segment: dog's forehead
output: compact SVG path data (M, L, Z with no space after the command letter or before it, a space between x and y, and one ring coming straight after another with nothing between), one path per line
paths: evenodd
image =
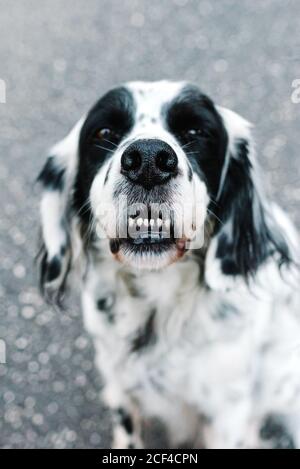
M164 80L162 81L150 82L138 81L125 83L125 86L131 93L135 103L137 119L144 117L158 118L161 113L162 108L168 103L172 102L175 98L179 96L182 91L187 84L187 82L182 82L184 81L176 82Z

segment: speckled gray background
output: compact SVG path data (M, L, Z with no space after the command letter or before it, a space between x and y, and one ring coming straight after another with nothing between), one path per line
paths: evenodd
M96 399L101 383L93 366L93 348L83 329L79 307L76 303L65 312L53 311L44 304L38 293L33 263L36 247L38 220L37 206L39 195L32 182L41 166L47 147L63 136L99 95L114 84L130 79L180 78L195 81L219 103L237 110L256 124L259 160L266 169L265 183L270 193L277 196L299 224L300 177L299 152L300 105L291 103L292 81L300 76L300 0L224 0L220 1L184 0L17 0L0 0L0 78L5 80L7 87L7 104L0 104L0 336L7 343L7 365L0 365L0 447L70 448L108 447L110 426L107 413Z

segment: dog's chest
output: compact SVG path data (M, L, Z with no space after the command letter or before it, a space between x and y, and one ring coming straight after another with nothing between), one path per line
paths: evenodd
M97 364L106 378L111 380L115 373L124 388L128 389L151 388L160 390L164 389L181 394L185 392L187 386L194 386L197 382L197 388L207 381L209 373L212 380L222 380L219 364L224 361L224 378L226 365L232 365L233 355L235 362L234 372L240 373L244 371L247 348L245 344L245 333L247 329L247 312L242 311L231 301L218 294L210 292L200 285L198 264L192 261L169 267L162 273L151 273L137 276L111 262L95 264L88 273L83 294L83 310L86 327L93 336L97 354ZM214 372L214 364L219 365Z
M198 278L199 270L197 264L183 264L159 273L150 273L138 275L124 268L120 268L119 264L110 261L104 262L91 264L87 274L83 291L83 310L85 323L88 330L92 335L104 338L109 337L107 348L115 347L116 342L131 355L142 355L158 346L162 341L176 343L187 319L191 316L199 289Z

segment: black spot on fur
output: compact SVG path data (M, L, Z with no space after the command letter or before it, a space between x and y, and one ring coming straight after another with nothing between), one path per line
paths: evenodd
M102 298L100 298L97 302L97 309L102 312L106 314L108 321L112 323L114 320L114 315L112 310L115 300L114 296L112 295L110 295L110 296Z
M61 191L64 187L64 183L65 169L59 168L55 162L54 157L49 157L44 167L36 180L39 182L46 188L50 190L57 190Z
M64 256L65 255L67 250L67 246L65 245L64 244L61 248L60 252L61 256Z
M45 245L43 243L36 257L36 261L39 265L40 275L40 289L46 301L50 304L54 304L60 307L63 307L63 299L65 294L66 288L66 283L67 277L71 267L71 258L69 255L68 261L64 269L64 273L59 283L54 290L51 283L60 277L62 273L63 264L62 263L62 256L55 256L49 261ZM67 256L67 248L65 248L65 256Z
M234 276L240 274L241 272L240 268L232 257L232 252L234 247L232 243L229 242L228 238L225 234L221 234L219 238L218 243L216 255L217 258L221 259L221 266L223 274L228 275L232 275Z
M61 272L61 261L59 257L57 256L55 256L48 264L47 262L47 267L45 277L45 282L51 282L58 278Z
M270 416L266 418L266 419L260 431L260 437L264 440L271 441L273 448L280 449L294 449L295 447L292 438L288 432L286 428L280 420L280 419L275 416Z
M220 320L224 320L228 319L233 316L239 316L239 311L232 305L228 303L221 303L213 315L213 319Z
M124 409L120 408L117 411L117 413L121 427L122 425L128 434L132 434L134 430L133 422L131 417Z
M110 298L102 298L97 301L97 307L98 309L103 311L107 311L111 309L111 303Z
M156 312L154 309L150 314L150 315L144 327L139 330L136 336L132 342L132 346L131 348L132 352L137 352L155 343L156 338L155 336L154 323Z

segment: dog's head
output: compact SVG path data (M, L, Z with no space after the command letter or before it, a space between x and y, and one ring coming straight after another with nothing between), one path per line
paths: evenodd
M39 178L44 187L41 209L44 244L42 268L42 283L61 287L71 264L75 229L80 244L106 249L119 261L142 269L160 269L181 258L192 248L200 249L205 242L205 230L210 223L209 236L219 236L215 255L222 259L224 273L246 275L256 270L269 251L270 243L277 248L280 241L274 240L267 227L264 204L256 185L254 154L249 123L231 111L218 107L193 84L163 81L154 83L134 82L112 90L102 97L84 118L80 120L68 136L54 147Z

